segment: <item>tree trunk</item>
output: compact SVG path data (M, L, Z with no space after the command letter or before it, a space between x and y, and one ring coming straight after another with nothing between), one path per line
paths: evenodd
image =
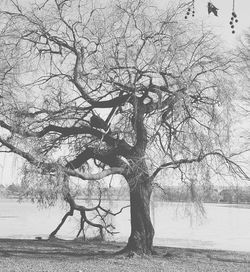
M148 178L146 180L142 178L136 178L136 183L134 186L130 186L130 201L131 209L130 207L131 215L131 234L129 238L128 243L125 249L127 251L135 252L139 254L151 254L153 249L152 249L154 233L154 229L150 217L150 199L152 191L152 186Z

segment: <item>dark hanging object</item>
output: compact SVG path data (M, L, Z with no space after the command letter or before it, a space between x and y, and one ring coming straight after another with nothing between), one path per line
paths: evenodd
M211 12L216 16L218 16L218 8L214 6L211 2L208 2L208 14L212 13Z
M192 14L192 16L193 18L195 14L194 5L194 0L192 0L192 2L189 6L186 13L185 18L185 19L189 18L187 17Z
M238 20L237 15L235 11L235 0L233 0L233 7L230 21L229 23L232 30L232 34L235 34L235 23L238 23Z
M108 128L107 124L106 123L103 119L96 115L94 115L90 118L90 122L91 126L97 128L102 129L106 131Z

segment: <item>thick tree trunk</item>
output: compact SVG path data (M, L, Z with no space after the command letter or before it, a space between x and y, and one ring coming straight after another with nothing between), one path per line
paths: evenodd
M150 199L152 191L152 187L151 183L147 180L142 180L137 178L135 186L131 186L130 193L131 217L131 234L129 238L128 243L125 249L126 251L130 251L135 252L139 254L151 254L152 252L153 239L154 235L154 229L150 217Z

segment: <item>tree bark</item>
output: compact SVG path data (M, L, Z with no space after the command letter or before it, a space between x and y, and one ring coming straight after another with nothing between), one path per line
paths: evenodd
M154 230L153 226L151 222L150 213L150 199L152 191L152 187L151 182L147 179L143 179L143 177L139 178L137 176L136 180L136 184L130 188L130 200L131 224L131 232L126 248L123 250L133 252L140 254L153 254L153 244Z

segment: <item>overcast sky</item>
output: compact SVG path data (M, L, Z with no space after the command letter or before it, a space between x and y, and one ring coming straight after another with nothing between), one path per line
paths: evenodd
M232 30L229 23L232 16L233 0L215 0L211 1L207 0L195 0L195 17L189 16L188 20L200 20L205 24L211 25L214 30L216 34L220 35L225 42L225 46L233 46L237 44L237 40L239 40L241 34L242 34L250 28L250 0L235 0L235 11L237 15L238 23L234 25L236 33L232 35ZM218 8L218 15L217 17L212 14L208 15L208 11L207 7L209 1ZM164 9L170 2L176 3L176 0L154 0L161 9ZM183 2L189 2L188 0Z

